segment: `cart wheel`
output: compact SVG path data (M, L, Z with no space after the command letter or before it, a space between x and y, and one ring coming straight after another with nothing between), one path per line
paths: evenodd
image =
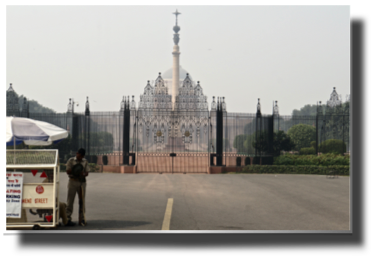
M32 229L35 230L40 230L40 226L38 225L34 225Z

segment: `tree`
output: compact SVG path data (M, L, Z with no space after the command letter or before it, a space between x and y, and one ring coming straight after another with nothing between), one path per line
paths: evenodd
M247 135L243 134L239 135L236 136L233 143L233 147L237 149L237 153L241 154L245 154L250 155L255 154L255 149L253 145L253 144L256 140L256 132L251 133L253 134Z
M310 144L312 148L314 148L315 151L316 149L316 141L312 141Z
M252 142L252 144L253 148L254 148L260 152L265 152L269 151L269 141L267 141L267 133L265 132L261 132L258 136L256 142Z
M301 108L300 110L294 109L292 113L292 116L315 116L317 113L317 105L310 105L308 104Z
M253 148L259 152L256 152L260 154L259 162L261 166L263 162L262 160L263 158L264 157L269 160L269 154L273 155L272 154L273 152L273 148L270 147L269 134L268 132L264 131L263 131L259 133L258 134L254 133L256 140L255 142L252 142L252 148ZM273 157L270 158L273 160ZM270 138L273 139L273 138L274 137ZM273 162L272 160L271 163Z
M302 148L305 148L310 147L310 143L315 140L316 136L316 128L312 126L304 124L297 124L290 128L287 133L290 136L291 140L295 145L294 149L299 150Z
M38 103L38 102L34 100L29 100L27 97L27 101L29 104L29 112L32 113L55 113L55 111ZM19 99L19 105L20 109L22 108L24 101L24 95L18 96L16 92L16 94Z
M90 132L90 148L91 154L103 154L112 153L113 151L114 145L114 141L113 134L108 132ZM85 144L84 136L80 136L79 139L82 143L80 144Z
M244 143L245 154L255 154L256 152L255 153L255 148L253 147L253 143L256 141L255 134L251 135L248 135Z
M236 148L238 153L244 152L246 151L244 146L244 142L246 141L247 136L243 134L239 135L237 135L234 140L233 145L234 148Z
M29 104L29 112L32 113L54 113L56 112L52 109L51 109L39 104L37 101L33 100L28 100Z
M295 146L290 136L288 135L283 131L279 131L275 133L274 132L273 147L274 151L276 155L280 155L280 152L283 151L291 151Z

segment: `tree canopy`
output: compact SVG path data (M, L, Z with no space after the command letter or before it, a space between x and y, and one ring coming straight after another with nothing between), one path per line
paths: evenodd
M37 101L33 100L29 100L26 96L22 95L19 96L15 91L16 96L18 97L18 101L20 110L22 109L24 101L24 97L25 99L26 97L29 104L29 112L32 113L55 113L55 111L38 103Z
M283 151L291 151L295 146L290 136L288 135L283 131L279 131L275 133L274 134L273 147L276 154L276 155L280 155L280 152Z
M298 110L299 109L294 109L292 113L292 116L315 116L317 113L317 105L312 105L308 104Z
M316 140L316 128L312 126L304 124L297 124L290 128L287 133L290 137L292 141L295 145L294 149L299 150L302 148L306 148L311 146L311 142Z

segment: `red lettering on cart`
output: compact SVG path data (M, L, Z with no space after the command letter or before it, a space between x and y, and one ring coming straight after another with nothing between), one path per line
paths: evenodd
M30 198L28 199L24 199L23 198L22 203L32 203L32 199Z
M14 183L14 180L8 180L8 182L13 183Z
M17 190L11 189L11 191L10 189L8 193L8 189L7 192L8 194L9 192L12 193L21 193L21 190Z
M48 202L48 198L35 198L35 203L47 203Z
M20 177L23 175L21 174L13 174L13 176Z

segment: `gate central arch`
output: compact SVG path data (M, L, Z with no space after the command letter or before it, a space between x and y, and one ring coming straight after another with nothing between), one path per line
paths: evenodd
M159 110L137 109L135 118L138 128L136 137L137 143L137 172L181 173L206 173L208 166L209 116L209 111L203 111Z

